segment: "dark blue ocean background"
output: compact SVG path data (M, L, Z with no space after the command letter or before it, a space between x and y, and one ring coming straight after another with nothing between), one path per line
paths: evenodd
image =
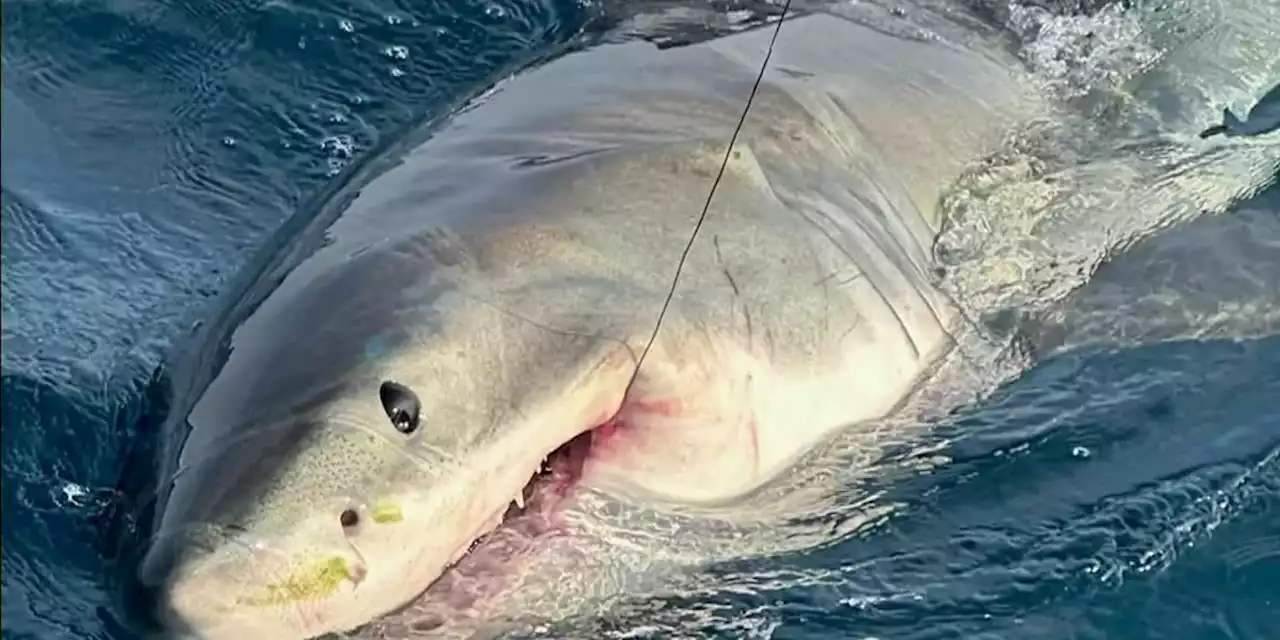
M95 525L113 500L119 455L146 406L143 387L170 342L263 240L353 161L409 127L438 116L500 71L607 31L618 7L570 0L267 0L5 0L3 7L3 339L3 638L127 638L111 600ZM907 506L898 516L856 538L813 552L712 569L740 587L697 601L669 600L662 612L703 610L766 619L775 638L1045 638L1280 639L1280 336L1238 341L1177 341L1123 349L1085 349L1051 359L940 427L955 436L951 463L931 474L898 478L885 488ZM1280 222L1280 186L1233 210L1275 228ZM645 606L598 624L602 634L644 623ZM842 577L838 582L788 584L786 576L818 568ZM741 632L721 633L688 615L688 636L741 637ZM771 571L768 584L742 577Z

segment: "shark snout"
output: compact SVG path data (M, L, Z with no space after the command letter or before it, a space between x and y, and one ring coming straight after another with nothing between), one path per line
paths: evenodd
M167 627L187 629L203 637L230 637L232 633L214 632L237 620L236 627L247 633L264 632L281 621L265 614L289 610L304 612L332 597L354 593L369 576L369 566L341 528L336 526L322 535L275 540L241 534L223 538L217 545L211 545L194 537L176 537L155 546L144 562L144 576L150 576L157 614Z

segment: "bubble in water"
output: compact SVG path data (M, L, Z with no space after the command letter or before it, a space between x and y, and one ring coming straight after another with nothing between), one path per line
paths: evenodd
M91 513L99 511L109 505L118 496L110 489L88 487L72 482L64 482L51 490L53 502L60 509Z
M353 156L354 152L354 141L350 135L342 134L324 138L321 142L321 148L328 152L331 158L347 159Z
M77 507L84 507L89 492L83 487L74 483L66 483L61 488L61 492L66 505Z
M409 54L408 47L403 45L391 45L383 49L383 55L389 58L399 60L404 60L408 58Z

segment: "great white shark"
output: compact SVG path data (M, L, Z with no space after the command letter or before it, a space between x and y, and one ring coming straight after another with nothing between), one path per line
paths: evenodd
M156 453L156 488L141 535L149 542L136 574L153 598L152 615L167 635L209 638L307 638L354 629L414 602L470 554L489 553L502 569L502 549L484 547L505 529L553 536L557 514L587 487L624 505L727 504L763 486L831 433L891 413L953 346L961 310L936 287L931 245L943 222L938 202L947 185L1049 105L1012 55L999 47L893 35L828 13L787 19L732 151L725 153L774 33L771 26L664 51L642 42L605 45L560 57L501 83L425 137L369 162L220 296L220 312L198 327L165 367L171 401ZM714 182L718 185L673 291L672 280Z

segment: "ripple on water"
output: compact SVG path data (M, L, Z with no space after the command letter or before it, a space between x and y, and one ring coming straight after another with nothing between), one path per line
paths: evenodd
M498 68L532 54L538 43L570 37L578 5L502 3L502 11L473 13L452 3L367 2L354 5L220 0L212 3L134 3L127 6L19 2L5 5L5 154L25 161L5 164L6 212L26 235L5 241L5 312L6 364L39 361L47 374L67 378L83 368L99 378L123 358L142 368L154 364L171 336L255 246L325 182L381 141L383 133L423 119ZM25 109L20 124L9 123L11 109ZM404 73L394 80L386 74L390 62Z

